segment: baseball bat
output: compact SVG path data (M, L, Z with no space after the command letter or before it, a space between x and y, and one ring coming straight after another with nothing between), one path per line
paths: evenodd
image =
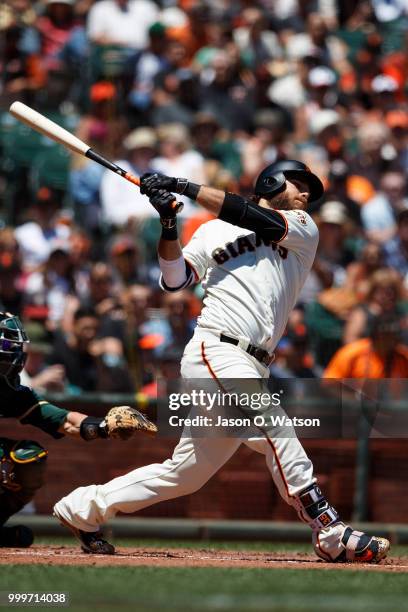
M10 112L15 118L24 123L31 128L68 148L75 153L83 155L114 172L135 185L140 186L140 178L134 175L121 168L95 151L87 144L57 124L23 103L15 100L10 107ZM172 206L176 213L181 211L183 204L175 200Z

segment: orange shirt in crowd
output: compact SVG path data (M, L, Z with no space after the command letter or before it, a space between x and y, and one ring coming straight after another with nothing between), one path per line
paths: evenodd
M408 378L408 348L402 345L395 345L392 359L387 371L386 363L384 358L374 351L371 339L365 338L344 346L335 353L323 374L323 378L368 378L372 379L389 378Z

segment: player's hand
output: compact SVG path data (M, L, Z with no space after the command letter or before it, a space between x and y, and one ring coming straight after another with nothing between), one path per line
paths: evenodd
M171 177L157 173L144 173L140 179L140 192L150 197L153 190L163 189L170 192L182 194L186 188L188 182L187 179Z
M174 206L175 199L173 194L168 192L164 189L153 189L150 194L149 199L150 202L157 211L162 219L170 219L175 217L178 210L180 210L180 207L176 208Z

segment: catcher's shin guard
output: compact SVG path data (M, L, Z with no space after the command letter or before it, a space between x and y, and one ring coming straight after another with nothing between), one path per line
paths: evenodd
M355 530L351 527L339 521L339 522L319 531L314 532L312 537L315 553L322 559L329 562L342 563L377 563L386 557L390 546L389 541L385 538L374 536L370 536L360 531Z
M59 520L61 524L69 529L78 540L80 542L83 552L90 554L96 554L111 555L115 554L115 547L103 539L101 531L91 532L86 532L77 528L73 525L65 518L62 515L57 507L58 503L54 506L53 512L54 516Z

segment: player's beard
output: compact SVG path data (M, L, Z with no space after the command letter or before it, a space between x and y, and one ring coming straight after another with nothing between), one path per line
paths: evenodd
M306 210L306 205L301 201L288 195L287 192L283 192L278 194L273 198L269 201L272 208L276 210L291 210L297 209Z

